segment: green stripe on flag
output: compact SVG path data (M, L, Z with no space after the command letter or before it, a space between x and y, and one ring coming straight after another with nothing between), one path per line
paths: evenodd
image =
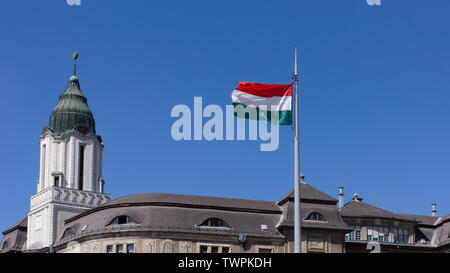
M255 120L265 120L269 121L274 124L281 125L292 125L292 114L291 110L275 111L279 114L278 116L278 120L272 120L273 113L274 111L268 111L259 109L259 107L254 108L252 107L248 107L244 104L240 103L232 103L234 107L234 115L240 118L250 119Z

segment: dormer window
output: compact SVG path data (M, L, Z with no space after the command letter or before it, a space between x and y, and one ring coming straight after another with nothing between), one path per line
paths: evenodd
M314 221L326 221L326 220L320 213L316 212L313 212L309 214L305 219L305 220Z
M9 246L9 244L7 240L3 243L2 250L3 248L3 250L8 248Z
M136 222L131 218L127 216L119 216L115 218L107 225L114 225L131 224L135 224Z
M62 181L63 173L59 171L54 171L56 172L52 172L51 174L53 177L53 185L56 187L61 187L63 186Z
M75 235L75 234L71 228L67 228L64 232L62 238L64 238Z
M210 218L206 220L201 224L198 226L207 227L229 227L229 226L224 220L217 218Z

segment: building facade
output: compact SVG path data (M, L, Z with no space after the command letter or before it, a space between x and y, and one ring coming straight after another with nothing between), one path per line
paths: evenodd
M389 252L393 253L398 252L450 252L450 214L443 217L437 216L436 205L432 204L432 212L430 216L423 215L403 214L395 213L381 209L366 203L362 202L362 198L355 194L350 202L341 207L340 213L342 218L353 230L345 236L347 252L366 252L370 251ZM369 241L373 243L368 246Z
M37 193L30 198L30 210L28 215L3 232L0 248L1 252L121 253L289 253L294 251L294 201L293 190L275 202L213 197L169 194L134 194L111 200L110 195L105 193L105 182L102 177L103 139L96 133L94 117L81 90L75 67L78 54L74 53L74 71L65 90L51 114L49 125L44 127L40 139L40 171L37 183ZM337 200L306 183L303 176L300 182L301 202L301 248L303 253L324 253L369 252L376 248L382 252L450 252L450 215L443 217L396 214L364 203L357 195L344 206L342 187L339 196L339 205Z

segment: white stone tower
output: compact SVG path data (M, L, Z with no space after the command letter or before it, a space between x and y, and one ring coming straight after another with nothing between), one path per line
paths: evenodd
M28 218L27 250L44 250L48 247L50 252L57 234L60 233L65 220L87 210L103 204L110 200L110 195L104 193L104 181L102 177L102 159L104 145L100 136L96 134L94 118L87 104L87 100L81 91L78 79L76 75L76 60L79 54L75 51L73 55L74 63L74 71L69 81L66 91L61 95L58 103L51 114L49 126L45 126L40 139L40 176L37 182L37 193L31 197Z

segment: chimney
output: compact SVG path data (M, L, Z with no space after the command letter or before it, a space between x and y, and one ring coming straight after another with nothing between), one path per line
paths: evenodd
M432 216L437 216L436 204L432 204Z
M306 184L305 179L304 181L305 177L305 176L302 172L300 175L300 183L302 184Z
M344 203L344 194L343 189L344 189L343 187L339 187L339 202L338 207L340 211L343 207Z

